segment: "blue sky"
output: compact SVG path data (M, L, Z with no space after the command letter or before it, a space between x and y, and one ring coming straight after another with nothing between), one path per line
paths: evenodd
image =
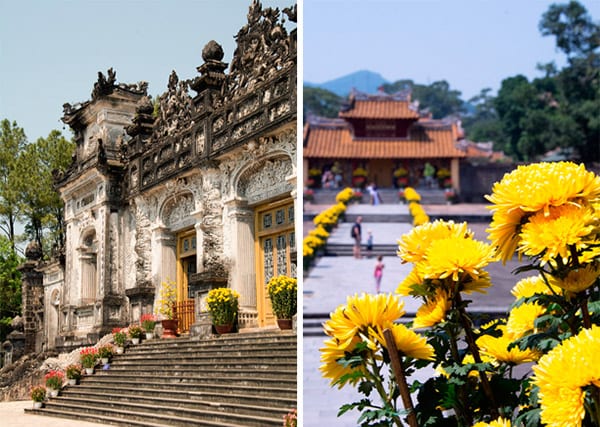
M188 79L198 75L196 67L202 64L201 52L205 44L213 39L221 44L225 52L224 62L229 62L235 48L234 36L247 21L246 17L251 0L175 0L0 0L0 119L16 120L18 125L24 129L30 142L45 136L53 129L63 130L62 105L66 102L74 103L89 99L98 72L113 67L117 74L117 82L134 83L143 80L149 82L149 93L155 97L165 91L170 72L175 69L181 79ZM293 4L293 0L262 0L263 7L278 6L282 9ZM70 137L70 132L65 129L64 134Z
M536 64L554 61L561 67L565 64L565 56L555 49L555 37L543 37L537 28L542 15L552 3L564 4L568 1L520 0L304 0L304 82L321 83L360 70L366 69L377 72L390 81L409 79L421 84L429 84L439 80L446 80L452 89L462 91L462 98L466 100L488 87L495 93L504 79L521 73L531 79L542 75L536 69ZM582 0L581 2L596 23L600 18L600 0Z

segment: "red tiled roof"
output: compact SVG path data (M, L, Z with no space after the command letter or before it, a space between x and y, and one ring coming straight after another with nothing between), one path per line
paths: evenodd
M412 108L410 102L406 100L396 100L392 99L380 100L381 99L373 100L359 100L355 100L352 108L346 111L340 111L339 117L344 118L359 118L382 119L419 119L419 112Z
M464 158L466 153L456 147L457 139L457 129L455 124L445 125L424 124L412 127L409 139L391 138L363 138L353 139L350 126L341 124L341 120L337 120L329 125L309 125L305 130L303 157L308 158L357 159L392 158L396 159L407 158Z

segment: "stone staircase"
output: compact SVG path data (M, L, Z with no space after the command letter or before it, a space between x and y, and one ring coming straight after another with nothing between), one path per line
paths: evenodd
M326 256L342 256L353 257L353 244L349 243L327 243L327 245L324 254ZM393 257L397 256L398 246L397 244L374 244L370 255L373 259L380 255L387 257ZM363 241L362 250L363 256L369 256L366 250L366 245Z
M85 376L78 385L65 387L57 398L50 399L42 409L25 409L29 413L91 421L107 425L156 427L167 426L282 426L284 415L297 406L297 335L286 330L254 333L228 334L201 341L187 338L152 340L127 348L124 354L115 356L108 370L97 369L93 375Z
M446 200L444 190L440 189L432 189L420 187L415 189L421 195L421 204L445 204ZM313 192L313 199L310 203L317 205L331 205L336 203L335 198L340 189L315 189ZM383 204L395 204L399 203L398 193L398 189L388 188L380 188L378 191ZM364 189L362 203L369 204L369 199L368 192Z

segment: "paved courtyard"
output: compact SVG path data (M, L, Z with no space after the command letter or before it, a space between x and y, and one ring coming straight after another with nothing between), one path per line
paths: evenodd
M349 257L322 257L304 278L303 287L304 292L303 309L306 324L306 316L331 313L338 305L345 303L347 296L355 293L368 292L373 293L375 289L373 275L376 258L363 258L359 260ZM303 340L303 393L304 405L303 418L305 427L314 427L326 425L330 427L348 427L357 425L358 411L353 411L338 419L337 412L342 404L359 400L361 396L353 388L347 387L341 390L329 388L329 381L322 378L318 370L320 357L319 350L325 338L324 336L305 336ZM517 280L525 276L515 276L511 273L520 263L513 260L504 265L496 262L487 269L491 276L493 285L485 295L476 293L467 298L472 300L471 310L482 312L504 312L514 299L510 292ZM409 223L370 223L365 221L362 226L364 236L369 228L373 233L375 242L379 244L395 244L400 236L412 229ZM393 292L401 281L410 272L411 264L402 264L398 257L384 257L383 261L385 265L382 282L382 292ZM465 214L486 214L485 206L479 205L453 205L451 206L425 206L425 210L430 214L438 214L445 211L448 215ZM375 210L386 211L386 208L395 211L402 210L402 204L374 206L362 205L351 205L348 210L349 214L372 214ZM351 243L350 232L351 223L341 223L328 239L332 243ZM486 241L488 223L468 223L478 240ZM417 300L410 298L404 299L407 313L414 313L420 304ZM424 379L431 375L431 371L419 372L419 379ZM305 233L307 227L312 228L311 223L305 223Z

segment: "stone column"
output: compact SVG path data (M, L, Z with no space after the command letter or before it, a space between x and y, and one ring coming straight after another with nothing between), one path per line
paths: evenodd
M177 281L177 274L176 265L177 261L176 248L177 244L175 236L167 226L159 225L153 229L153 240L155 244L152 250L153 264L152 262L153 276L157 277L159 282L158 285L163 281L169 280L173 281Z
M295 231L294 235L295 239L294 243L294 247L291 248L292 253L291 266L291 276L297 278L297 259L298 238L302 236L302 223L298 220L302 215L302 208L299 204L299 201L297 195L297 189L296 185L297 181L297 176L296 174L286 177L286 180L294 189L289 193L293 200L294 206Z
M247 207L247 203L242 201L235 201L229 208L228 216L230 220L231 227L232 257L235 261L235 266L232 270L232 280L231 287L240 293L240 307L248 308L255 311L257 306L256 285L254 226L254 214L253 210Z
M37 270L41 256L41 250L32 242L27 248L25 252L27 261L18 267L22 278L22 309L24 321L25 348L24 350L25 354L42 351L43 335L44 300L43 273Z

